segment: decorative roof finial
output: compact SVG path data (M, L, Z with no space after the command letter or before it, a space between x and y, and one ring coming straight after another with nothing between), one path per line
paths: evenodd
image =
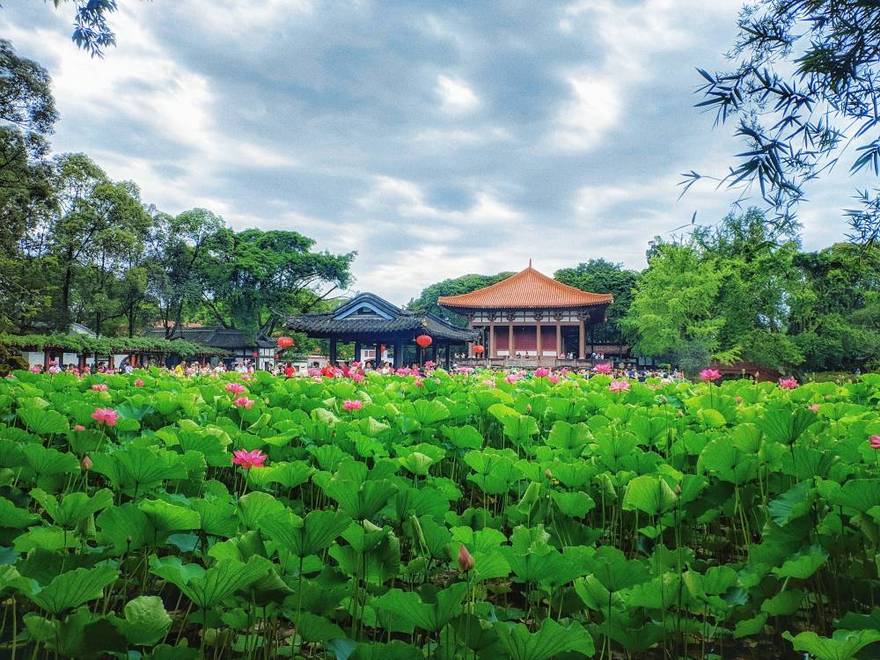
M530 257L529 262L528 268L532 268L532 260Z

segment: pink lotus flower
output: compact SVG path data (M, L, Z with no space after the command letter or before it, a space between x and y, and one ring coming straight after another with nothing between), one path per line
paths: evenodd
M787 378L781 378L778 383L780 388L789 390L797 388L799 384L797 380L791 376Z
M245 387L239 383L228 383L225 387L225 392L235 395L241 394L247 391Z
M356 400L345 400L343 403L343 409L350 412L351 411L361 410L363 406L363 402L360 400L354 399Z
M549 375L548 380L551 384L556 384L560 381L560 377L556 374L553 374Z
M307 372L308 376L313 377L320 377L321 375L321 370L318 368L312 367L307 370Z
M424 387L424 380L421 376L417 376L412 384L416 387Z
M616 393L627 392L630 388L630 382L623 380L613 380L609 385L609 391Z
M108 386L106 384L102 383L96 383L91 386L91 390L98 392L103 392L108 390Z
M481 382L483 386L492 388L496 387L496 382L492 379L486 379Z
M116 425L118 420L118 414L113 408L97 408L90 416L100 425L104 425L112 427Z
M32 373L38 374L42 372L42 366L40 365L32 365L29 370Z
M254 401L247 397L243 396L242 397L236 398L233 403L235 407L240 408L244 408L249 410L254 406Z
M613 371L611 363L602 363L598 364L593 367L593 371L598 374L610 375Z
M505 377L505 381L510 384L514 384L519 381L522 377L520 374L512 373L510 374L509 374Z
M808 408L812 413L818 414L820 409L820 405L817 403L812 403Z
M240 466L246 470L263 467L267 457L260 449L248 450L235 450L233 453L232 464Z
M721 379L722 376L719 370L710 368L706 368L701 371L699 375L701 380L705 382L713 382L717 380Z
M85 431L85 426L84 426L80 424L76 424L72 429L76 432L80 432Z
M535 370L535 376L539 378L543 378L548 376L551 372L546 368L540 367Z
M351 380L358 383L362 382L365 378L364 374L359 372L351 375Z
M144 381L139 378L134 381L134 386L138 388L140 388L144 386Z
M880 434L874 434L869 437L869 444L871 448L876 450L880 450Z
M463 572L468 572L473 569L475 565L475 560L463 543L460 547L458 555L458 561L459 569Z
M91 470L93 466L93 462L87 454L81 461L81 466L82 470L87 471Z

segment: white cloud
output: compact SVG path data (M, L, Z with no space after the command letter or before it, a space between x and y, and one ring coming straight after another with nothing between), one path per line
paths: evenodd
M570 98L562 104L556 115L555 126L549 137L551 146L562 151L590 151L601 145L625 114L632 89L641 81L664 74L651 64L654 57L668 51L685 51L701 37L698 27L701 17L731 13L732 6L741 4L740 0L722 0L708 12L704 0L645 0L639 3L623 3L616 0L579 0L566 7L558 25L560 32L570 39L592 34L601 44L601 61L576 70L563 70L559 75L570 86Z
M441 109L446 113L452 115L461 115L469 113L478 107L480 103L479 98L469 85L462 79L440 74L437 78L435 90L441 101Z
M204 203L219 213L223 211L223 201L199 192L210 186L212 177L221 174L231 166L259 169L296 167L298 161L285 151L226 131L222 117L222 102L215 94L211 80L188 69L172 58L167 50L145 26L143 12L157 10L153 5L124 3L113 17L113 28L120 34L119 45L111 50L104 59L93 58L50 29L26 29L0 21L4 32L22 52L31 53L51 66L52 85L61 117L53 144L58 151L88 151L113 178L135 180L141 187L144 198L168 210L180 210ZM98 147L82 144L80 129L69 117L93 125L108 122L129 128L131 143L150 140L153 136L177 146L174 152L146 159L108 146ZM170 166L183 172L182 176L172 178L161 171Z
M486 224L511 222L522 219L521 213L496 197L493 193L486 190L476 190L473 195L473 203L465 210L448 210L431 206L426 200L422 188L414 182L387 176L377 176L369 193L357 200L361 207L374 212L385 211L405 218L442 220L455 223L462 222L467 223L478 222Z
M565 151L587 151L599 145L607 132L617 124L622 113L623 107L620 87L613 79L587 72L570 74L565 78L572 91L572 98L562 106L558 114L556 128L551 138L554 146Z
M417 142L430 143L439 148L465 146L501 142L511 140L513 136L507 129L495 126L493 127L479 127L471 130L463 129L438 129L432 128L419 131L411 139Z

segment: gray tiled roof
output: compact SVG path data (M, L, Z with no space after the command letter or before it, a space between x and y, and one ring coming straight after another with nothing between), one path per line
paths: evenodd
M265 347L272 347L276 344L268 339L263 338L255 340L252 336L241 330L216 326L194 328L178 328L170 339L182 339L207 346L229 350L244 348ZM165 338L165 331L161 329L148 331L146 336L161 338Z
M359 335L427 334L436 339L459 342L476 340L480 335L477 331L456 327L433 315L416 313L399 308L373 294L366 293L359 295L333 312L327 313L306 314L289 317L284 324L288 329L318 336L353 337ZM362 314L358 311L361 306L367 306L380 311L376 313ZM379 312L388 317L383 319Z

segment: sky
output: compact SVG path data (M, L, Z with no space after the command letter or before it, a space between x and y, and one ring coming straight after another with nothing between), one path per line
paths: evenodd
M734 42L740 0L411 1L367 0L185 0L119 1L120 10L110 18L119 44L99 60L77 49L70 39L73 6L35 0L4 0L0 15L0 34L49 70L61 119L51 140L55 153L85 151L113 178L135 180L145 201L172 215L197 206L215 211L233 228L292 229L316 240L318 249L356 253L352 291L370 291L402 305L431 283L465 274L521 270L530 260L545 274L598 257L643 269L648 242L691 222L714 224L727 212L734 194L705 185L679 199L681 172L723 173L741 148L727 127L713 128L714 115L697 110L698 67L725 70L725 54ZM838 172L814 185L800 214L805 249L818 249L844 237L846 227L840 213L855 185Z

